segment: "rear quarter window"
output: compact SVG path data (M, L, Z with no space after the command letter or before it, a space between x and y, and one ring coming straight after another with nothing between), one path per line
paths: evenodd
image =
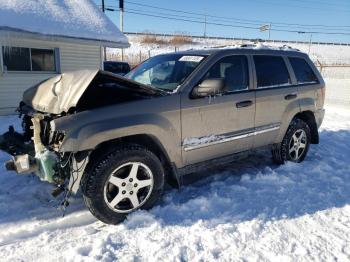
M289 57L289 60L291 64L297 80L298 84L313 83L317 83L319 82L314 72L308 63L302 58L295 58Z
M285 63L283 58L279 56L255 55L254 60L257 78L257 88L270 88L274 87L287 86L291 84L291 80Z

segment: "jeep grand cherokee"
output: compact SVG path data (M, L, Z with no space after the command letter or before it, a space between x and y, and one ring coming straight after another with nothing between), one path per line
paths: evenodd
M86 205L97 218L107 223L116 224L123 220L128 213L140 208L146 209L152 207L160 197L166 181L179 184L181 176L215 164L232 161L233 154L261 147L270 147L274 161L281 164L286 161L301 162L306 156L310 144L319 143L318 129L324 117L325 82L306 54L289 48L270 48L240 47L229 49L193 50L156 56L144 62L124 77L101 71L83 71L63 73L29 88L24 94L19 109L23 123L23 134L17 133L11 126L7 133L0 137L0 147L14 156L6 165L8 170L14 170L18 173L35 173L43 180L56 184L55 195L64 190L67 196L81 188Z

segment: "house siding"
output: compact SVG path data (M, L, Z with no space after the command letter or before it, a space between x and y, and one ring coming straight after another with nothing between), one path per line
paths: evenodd
M67 71L71 71L85 69L96 69L101 68L101 50L100 46L96 46L81 44L38 40L19 38L13 38L12 37L5 39L0 39L0 51L2 46L11 46L35 48L57 48L59 51L59 64L60 66L59 71L63 73ZM56 74L51 73L29 72L4 72L2 66L2 61L0 56L0 115L13 113L21 99L23 92L29 87Z

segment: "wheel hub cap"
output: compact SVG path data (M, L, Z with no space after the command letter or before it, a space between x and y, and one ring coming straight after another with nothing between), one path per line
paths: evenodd
M131 191L133 188L133 184L132 183L128 183L126 187L127 191Z
M104 199L109 208L120 213L127 213L140 207L146 202L152 192L154 180L153 175L149 167L142 163L138 162L129 162L122 165L113 171L107 180L104 189Z

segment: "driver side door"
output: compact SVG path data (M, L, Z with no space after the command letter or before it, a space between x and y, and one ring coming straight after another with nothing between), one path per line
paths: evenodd
M183 93L181 99L182 139L182 153L184 165L189 165L215 158L250 149L253 144L254 121L255 111L255 95L253 91L253 78L249 63L248 57L244 55L234 55L221 58L206 72L199 84L206 79L215 79L222 78L225 83L225 87L220 94L213 97L196 97Z

